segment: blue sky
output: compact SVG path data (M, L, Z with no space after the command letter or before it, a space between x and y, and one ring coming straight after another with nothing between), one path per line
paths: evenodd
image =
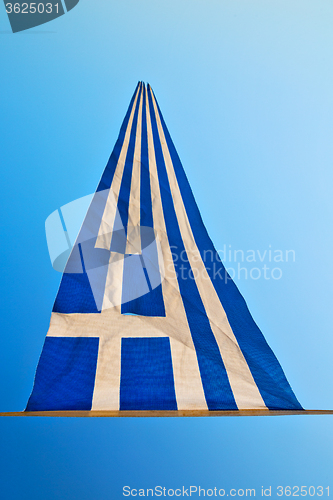
M94 1L82 0L70 13L45 25L12 35L4 7L0 6L0 78L1 206L1 336L0 341L1 411L23 410L31 390L35 371L61 275L52 269L46 246L44 221L58 207L94 191L106 164L137 81L144 80L152 85L195 195L205 223L217 249L268 250L295 250L295 262L281 262L282 279L236 279L255 319L278 358L301 404L307 408L333 409L332 326L331 316L333 292L332 229L333 6L330 1L183 0L164 2L157 0ZM257 488L281 485L331 486L333 456L332 417L278 417L274 418L123 419L1 419L1 485L4 499L121 499L123 486L176 488L193 484L208 488ZM264 263L246 263L248 271Z

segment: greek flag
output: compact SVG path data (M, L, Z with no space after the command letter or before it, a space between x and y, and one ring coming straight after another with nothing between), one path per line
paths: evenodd
M226 271L207 233L184 171L151 87L140 82L135 90L113 151L90 205L65 267L53 309L49 328L37 368L33 389L25 411L142 411L153 410L165 412L177 410L205 411L254 409L261 410L302 410L276 358L253 319L242 296Z

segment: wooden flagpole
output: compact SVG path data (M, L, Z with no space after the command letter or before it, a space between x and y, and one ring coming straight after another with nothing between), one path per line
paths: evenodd
M333 410L271 410L249 409L243 409L241 410L209 411L207 410L188 410L166 411L78 411L49 411L19 412L0 412L0 417L60 417L206 417L217 416L221 417L240 416L277 416L300 415L333 415Z

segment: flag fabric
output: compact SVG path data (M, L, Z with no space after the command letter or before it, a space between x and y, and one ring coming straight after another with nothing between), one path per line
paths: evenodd
M65 268L53 309L49 328L37 369L33 389L25 411L90 410L120 411L161 410L239 410L243 409L302 410L276 358L253 319L242 296L226 271L205 228L186 176L151 87L140 82L135 90L113 151L101 179Z

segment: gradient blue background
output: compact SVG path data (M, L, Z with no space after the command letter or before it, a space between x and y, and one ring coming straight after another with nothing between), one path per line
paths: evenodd
M11 34L4 6L0 5L1 270L0 411L23 410L28 399L60 278L50 265L43 225L48 215L60 206L94 191L110 154L138 79L151 83L188 176L207 228L217 248L230 245L235 249L295 249L296 262L282 264L283 275L280 280L237 280L253 315L278 358L301 404L307 408L333 409L332 283L333 71L333 3L329 0L168 0L82 0L74 10L55 21L23 33ZM286 417L171 419L98 419L2 418L0 422L1 498L11 499L80 499L85 500L122 499L122 485L145 488L159 485L171 488L194 485L209 488L257 488L281 485L332 486L333 446L332 417Z

